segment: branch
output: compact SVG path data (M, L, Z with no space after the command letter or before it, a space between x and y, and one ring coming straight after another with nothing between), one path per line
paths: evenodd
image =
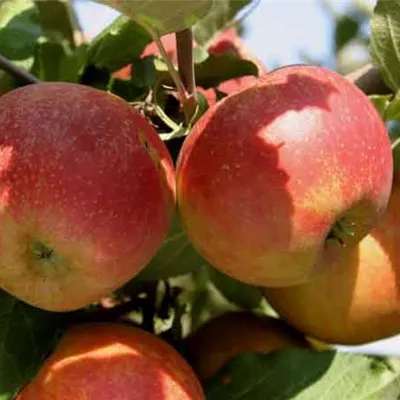
M27 71L19 67L12 62L6 58L4 56L0 55L0 69L4 70L12 75L17 79L27 84L38 83L41 81L33 75Z
M371 64L368 64L352 72L345 76L349 80L361 89L364 93L368 95L373 94L388 94L393 93L391 89L387 87L382 78L378 69Z

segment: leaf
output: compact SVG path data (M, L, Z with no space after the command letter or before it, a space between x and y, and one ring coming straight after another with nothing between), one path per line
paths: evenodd
M398 72L400 68L400 0L393 0L389 1L383 0L379 0L374 10L374 14L371 23L371 27L370 50L373 61L380 71L386 84L395 92L400 88L400 75Z
M344 399L349 400L396 400L400 392L400 359L380 359L375 357L353 354L349 354L331 351L321 352L299 349L285 349L265 355L253 353L247 353L237 357L220 370L218 375L207 383L205 390L207 400L290 400L313 400L317 399L330 400Z
M33 377L49 352L53 348L57 341L58 336L63 328L63 319L66 314L59 314L47 312L30 306L22 302L0 290L0 400L11 400L17 391Z
M386 118L386 110L393 96L394 95L390 94L388 95L372 95L368 96L371 102L372 102L384 121Z
M249 285L229 277L216 269L210 266L208 270L209 275L212 282L215 286L227 300L236 305L245 309L253 309L258 307L264 296L262 292L257 286Z
M197 22L200 18L204 17L210 8L213 0L143 0L139 1L125 0L97 0L97 2L105 4L121 12L139 24L154 31L159 35L163 35L167 33L176 32L190 27Z
M46 81L58 81L79 82L79 71L80 61L84 54L87 45L82 45L79 49L73 50L65 43L52 41L45 38L41 38L38 43L35 49L35 61L31 71L41 80Z
M11 60L18 66L29 70L33 64L34 60L34 49L38 40L42 33L40 28L38 11L33 1L27 0L3 0L0 4L0 54Z
M393 97L392 95L392 98L387 105L384 116L384 120L386 121L398 119L400 118L400 92L397 92L395 96Z
M221 83L228 80L237 78L248 75L258 76L258 67L251 61L242 59L232 52L228 52L220 55L211 55L203 61L194 65L195 68L196 84L206 89L217 86ZM166 65L161 59L156 60L155 65L158 72L158 78L168 84L173 84Z
M132 63L132 70L133 72L131 80L134 85L140 88L142 88L154 85L156 81L156 70L154 64L154 56L149 56L137 60Z
M217 86L221 83L228 80L237 78L248 75L258 76L259 71L257 65L252 62L252 61L241 59L236 55L230 52L219 55L210 55L204 62L195 65L196 81L198 85L206 89Z
M194 36L197 43L204 45L211 40L216 33L222 30L232 21L239 11L251 3L251 0L215 0L213 3L211 8L205 17L194 26Z
M359 30L359 23L356 19L351 16L347 15L341 15L336 22L335 33L335 41L336 53L345 46L352 40L356 37Z
M146 45L152 41L150 34L142 27L125 16L120 16L111 24L91 41L87 50L87 55L82 67L93 65L98 68L106 68L111 71L115 71L130 63L134 60L139 58Z
M0 96L5 93L12 90L18 86L18 83L16 79L10 74L4 71L0 70Z
M114 78L112 78L109 83L106 90L124 99L129 102L144 100L145 97L148 92L145 88L139 88L131 82L133 81Z
M79 23L72 4L68 1L62 0L52 0L50 1L36 1L36 6L39 11L40 25L45 36L53 42L66 42L72 48L74 48L76 39L80 34L79 29Z
M193 247L190 243L180 223L178 215L176 213L171 227L169 233L158 251L154 257L141 273L138 275L137 279L148 280L157 280L189 273L199 269L206 263Z

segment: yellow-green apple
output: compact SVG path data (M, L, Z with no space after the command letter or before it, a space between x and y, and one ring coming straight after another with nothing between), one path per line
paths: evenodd
M339 259L327 268L326 272L307 283L289 288L266 288L267 299L283 318L306 334L329 343L342 344L360 344L385 338L400 333L400 186L395 183L388 207L376 228L354 248L346 250Z
M151 125L124 100L108 93L78 84L55 82L30 85L2 95L0 102L0 287L26 302L44 309L62 311L77 309L99 299L135 276L150 260L164 239L173 215L175 200L175 189L173 165L167 149Z
M195 125L182 146L177 164L177 196L181 220L191 242L205 258L219 270L238 280L261 286L289 286L304 282L326 269L327 262L339 256L345 247L356 245L375 225L387 205L392 183L393 167L391 148L385 125L366 95L342 76L326 68L300 65L282 68L266 74L255 84L225 98L207 111Z
M75 326L66 332L52 354L46 359L34 379L26 385L17 397L17 400L111 400L204 400L204 395L198 379L190 366L174 348L156 336L136 327L113 323L104 323Z
M201 381L205 381L211 378L228 362L235 357L248 352L268 353L285 348L296 347L306 348L310 347L306 339L298 332L281 320L271 317L258 317L250 312L240 311L225 313L208 321L186 339L185 347L188 360Z

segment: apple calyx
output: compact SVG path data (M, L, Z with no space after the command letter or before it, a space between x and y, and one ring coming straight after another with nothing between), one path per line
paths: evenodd
M30 248L31 252L34 256L35 260L39 261L43 261L47 263L55 264L56 261L58 257L57 256L54 250L42 242L38 240L34 240L31 244Z
M355 222L349 221L346 217L342 217L337 221L329 232L326 238L325 243L329 240L334 240L338 242L344 248L346 244L345 239L350 236L354 237L355 233L354 230L355 226Z

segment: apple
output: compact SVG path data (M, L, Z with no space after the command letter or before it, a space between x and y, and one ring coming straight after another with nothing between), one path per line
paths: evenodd
M132 278L144 268L162 243L171 223L175 205L175 182L173 165L167 149L151 125L125 101L118 97L84 85L59 82L50 82L26 86L7 93L0 98L0 287L22 300L35 306L52 311L65 311L77 309L99 299Z
M225 313L209 320L187 338L185 345L187 358L201 381L206 381L214 376L230 360L240 355L251 351L265 354L285 348L294 347L310 348L309 344L301 334L281 320L271 317L258 317L250 312L244 311L235 311Z
M309 335L329 343L342 344L361 344L385 338L400 333L400 229L400 186L397 182L394 186L388 207L376 228L355 247L347 249L337 261L327 268L325 273L305 284L289 288L266 288L266 296L271 305L279 312L282 317L297 328Z
M204 400L204 395L198 379L189 365L175 349L156 336L136 327L114 323L98 323L72 327L64 335L52 354L44 362L35 378L25 386L17 397L17 400L75 400L79 399L92 400L107 400L111 399L126 400Z
M354 246L374 227L387 204L391 188L393 169L390 141L384 124L368 97L342 76L326 68L302 65L283 67L259 78L258 83L227 97L209 109L197 122L183 144L177 162L177 198L181 220L191 242L204 258L222 272L240 281L260 286L275 287L295 285L306 281L327 268L328 262L342 254L345 248Z

